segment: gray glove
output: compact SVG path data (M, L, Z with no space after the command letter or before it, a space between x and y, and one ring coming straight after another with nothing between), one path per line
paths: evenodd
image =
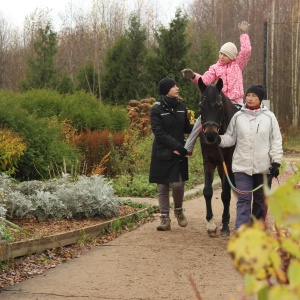
M242 22L238 24L238 27L241 34L244 33L248 33L249 28L250 24L248 22L244 21L242 21Z
M191 69L187 68L185 70L184 68L181 72L183 77L184 77L188 78L193 79L195 78L195 74Z

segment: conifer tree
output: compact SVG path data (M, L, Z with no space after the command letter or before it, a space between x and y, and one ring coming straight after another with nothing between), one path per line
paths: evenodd
M145 66L146 44L146 32L141 24L138 16L134 15L131 16L129 21L130 25L129 29L125 32L108 52L105 62L105 72L102 77L102 98L106 101L120 104L124 104L133 99L140 99L141 97L145 97L145 84L143 81L143 75L145 71L144 64Z
M99 76L94 67L93 63L90 61L85 65L78 71L77 78L78 83L77 84L77 89L80 90L85 90L85 91L94 95L98 98L100 98L99 77Z
M187 66L186 57L190 46L187 40L186 32L188 20L187 15L182 13L181 9L178 9L175 14L175 18L170 23L169 29L162 26L158 29L155 35L157 42L157 47L153 48L153 53L148 60L148 66L149 74L154 82L156 83L155 88L162 77L168 76L173 78L179 83L185 84L182 80L180 71ZM158 91L152 90L153 94Z
M25 90L40 88L40 89L44 88L55 89L58 84L58 71L55 67L54 58L57 52L57 34L51 30L51 22L48 22L46 26L38 29L38 36L37 40L33 44L35 54L34 57L29 57L26 63L26 78L20 82L20 89Z

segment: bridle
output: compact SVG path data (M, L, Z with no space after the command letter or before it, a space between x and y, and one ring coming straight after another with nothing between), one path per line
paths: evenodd
M221 129L223 118L223 114L222 117L220 121L220 123L215 122L213 121L209 121L205 122L202 124L203 128L203 129L207 127L208 126L215 126L217 127L217 131L219 134L220 127Z
M216 126L218 129L219 130L222 124L222 122L219 123L211 121L206 121L208 122L203 123L203 127L210 126Z
M219 122L211 121L207 121L202 123L202 127L204 131L207 126L211 127L214 126L217 128L217 132L219 135L219 131L222 126L224 118L224 110L222 100L221 101L222 105L221 114L221 118ZM203 101L204 101L205 97L200 101L200 106ZM223 96L219 95L220 98Z

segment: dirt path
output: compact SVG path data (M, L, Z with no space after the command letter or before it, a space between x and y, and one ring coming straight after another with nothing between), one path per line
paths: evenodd
M95 248L78 258L70 261L36 277L22 282L0 293L0 298L8 300L15 299L30 300L76 299L135 300L190 300L197 299L195 291L190 283L189 278L193 280L200 293L202 300L227 300L232 299L241 300L243 293L243 279L234 269L226 250L228 239L223 237L209 238L206 232L205 203L203 196L184 202L185 211L189 224L186 228L179 228L172 213L172 231L162 232L156 230L159 220L158 215L153 223L148 223L133 231L129 232L102 246ZM214 192L213 207L216 222L220 223L222 211L222 207L219 188ZM232 230L235 216L235 198L233 198L231 206L231 228ZM273 188L277 188L278 184L274 179ZM153 204L158 204L152 198Z
M155 227L159 224L158 216L153 223L148 223L133 231L123 235L103 246L98 247L81 256L55 268L39 276L17 284L9 289L2 291L0 298L5 299L39 300L56 299L85 299L92 300L96 299L119 300L159 300L164 299L178 300L197 299L194 289L190 283L189 278L193 280L203 300L225 300L231 297L240 300L243 293L243 279L234 269L226 250L228 239L223 237L209 238L206 232L205 205L203 196L184 202L185 211L189 224L186 228L179 228L172 213L172 230L167 232L158 232ZM214 193L213 204L215 219L220 224L222 210L220 195L220 188ZM231 208L231 228L233 228L235 212L235 200L233 198Z

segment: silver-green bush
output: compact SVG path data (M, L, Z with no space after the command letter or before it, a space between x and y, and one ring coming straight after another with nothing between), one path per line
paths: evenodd
M33 217L40 220L52 218L58 219L67 218L109 218L117 216L119 212L119 200L114 196L115 192L110 182L108 182L104 176L94 175L90 177L79 176L75 182L71 177L66 175L59 179L54 179L46 182L32 181L17 183L7 175L1 173L0 178L0 187L2 191L2 198L0 205L7 210L6 215L10 219L16 219Z

